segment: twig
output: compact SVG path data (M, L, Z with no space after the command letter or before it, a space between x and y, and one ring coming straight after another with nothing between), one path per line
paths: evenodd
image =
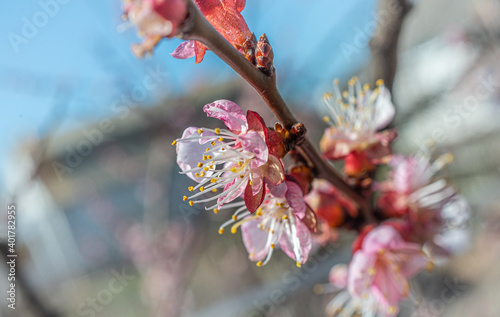
M380 25L370 42L370 47L372 52L375 70L374 71L375 78L379 78L383 79L387 88L392 91L395 76L397 67L397 52L399 37L404 19L413 6L408 0L384 0L379 3L389 5L393 4L396 13L392 14L389 21Z
M261 96L278 119L288 129L298 122L291 112L278 91L276 84L276 71L270 76L265 75L253 65L216 31L208 21L203 16L194 3L190 0L188 4L190 15L186 24L182 38L188 40L195 40L201 42L211 50L225 62L252 86ZM352 188L343 180L341 175L328 163L323 158L313 145L310 140L306 138L297 148L304 157L310 164L317 177L325 179L356 202L363 210L367 205L366 199L362 195Z

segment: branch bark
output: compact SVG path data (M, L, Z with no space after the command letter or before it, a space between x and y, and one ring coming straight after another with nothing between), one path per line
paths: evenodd
M408 0L383 0L379 2L381 7L378 11L387 12L391 15L388 20L381 20L380 25L370 42L370 47L372 52L374 65L374 74L376 79L380 78L384 80L386 87L392 92L393 85L397 67L397 50L399 41L399 37L404 19L413 6Z

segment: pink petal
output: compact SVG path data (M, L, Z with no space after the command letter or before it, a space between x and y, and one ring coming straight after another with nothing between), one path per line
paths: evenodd
M305 215L306 205L303 195L302 190L299 185L294 182L290 181L285 181L288 188L285 195L288 205L292 208L298 218L302 219Z
M340 132L334 127L331 127L326 129L320 142L320 147L321 151L326 158L333 160L335 160L343 158L351 152L358 145L357 142L347 139L344 134Z
M312 241L311 234L308 228L304 225L300 219L296 218L296 231L300 246L301 253L303 256L301 263L305 263L309 255L312 245ZM285 230L281 237L280 242L280 246L283 251L291 258L297 261L294 251L292 240L292 237L288 236Z
M246 222L241 225L241 229L243 241L249 255L250 260L255 261L259 261L264 259L269 251L269 247L266 249L266 244L268 236L267 231L261 230L258 226L262 220L259 219L253 219Z
M176 146L177 158L177 162L182 171L190 170L196 167L198 163L202 161L203 155L205 151L206 147L197 140L190 141L179 141ZM187 138L193 135L198 136L198 128L194 127L188 127L183 133L182 138ZM196 178L194 173L190 173L185 174L189 177L197 182L201 182L204 178ZM205 174L208 176L212 174L210 170Z
M366 149L367 156L371 159L372 163L377 164L387 164L392 154L392 150L390 146L390 142L394 140L397 136L397 132L394 130L386 130L375 134L373 138L367 141L373 144Z
M368 254L375 254L380 250L406 243L402 239L400 235L393 227L381 225L375 228L368 233L364 239L362 243L362 250Z
M223 121L228 128L230 130L236 133L245 133L247 130L247 120L243 110L235 103L231 101L227 100L217 100L212 103L205 105L203 109L207 116L219 119Z
M268 188L270 192L274 197L283 198L285 197L286 192L288 188L285 181L277 185L275 185L269 184Z
M283 163L281 159L269 154L267 163L261 166L262 172L264 177L273 185L277 185L284 181L285 177L285 173Z
M376 254L368 254L359 249L354 255L349 265L348 282L348 289L350 293L356 296L360 297L369 291L368 287L372 284L373 276L369 274L369 269L374 267L376 259Z
M263 179L262 170L258 168L257 169L253 169L252 172L251 177L252 175L251 181L252 179L252 194L255 195L260 191L263 185Z
M180 44L171 54L174 58L181 59L185 59L190 58L195 56L194 41L190 40L191 41L185 41Z
M395 113L395 108L391 100L391 95L388 89L383 87L379 90L379 94L376 101L374 105L375 111L374 123L377 130L380 130L384 128L391 122L394 117Z
M261 166L265 164L268 160L268 149L266 144L264 140L259 133L254 131L250 131L250 132L240 135L241 143L243 149L250 152L255 154L255 159L251 163L251 168L256 168Z
M401 300L407 298L409 294L409 284L408 280L398 273L393 271L387 270L387 268L377 267L371 290L374 296L385 306L388 311L390 307L397 309Z

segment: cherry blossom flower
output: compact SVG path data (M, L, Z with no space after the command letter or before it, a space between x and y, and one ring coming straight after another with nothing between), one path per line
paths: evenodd
M243 241L249 255L250 260L257 262L257 266L262 266L269 262L275 248L279 247L291 258L296 261L297 267L306 262L311 248L311 232L315 226L315 215L305 202L303 197L303 193L299 185L289 179L275 187L270 187L262 204L253 216L243 205L237 209L232 218L221 226L219 232L223 234L224 228L231 225L231 232L236 234L237 228L241 226Z
M240 12L245 8L246 0L194 0L194 1L204 16L221 35L237 49L249 60L253 62L255 58L255 50L257 43L255 36L249 29L243 17ZM171 55L176 58L183 59L196 56L195 64L201 62L203 59L207 48L200 41L188 41L182 43Z
M334 80L334 93L325 93L323 97L329 117L325 117L325 121L332 123L331 127L327 128L320 143L321 149L325 157L332 160L345 159L345 173L350 176L357 177L374 169L374 164L386 163L391 154L389 143L396 137L396 133L393 129L377 132L387 126L395 115L395 108L391 101L391 94L385 87L382 81L378 80L376 89L372 90L366 85L362 88L357 79L353 78L349 81L348 90L341 93L338 84L338 80Z
M253 214L264 198L266 191L266 182L271 185L279 185L284 179L284 170L281 158L274 155L274 147L280 145L269 140L269 135L273 132L268 130L260 116L252 111L248 111L246 115L238 105L228 100L219 100L204 106L204 112L209 116L223 121L227 129L214 128L214 129L190 127L185 130L181 138L174 141L177 153L177 162L183 173L199 184L189 187L189 191L193 192L198 191L190 196L184 196L184 200L191 204L213 202L207 209L212 209L217 213L223 204L231 202L238 197L243 196L247 209ZM217 192L222 189L222 191L212 196L201 198L206 192Z
M423 252L421 246L415 243L405 241L393 226L381 225L371 230L363 237L360 249L355 251L349 266L347 287L351 295L358 299L378 302L376 306L383 307L386 316L395 316L398 311L398 302L410 296L410 288L409 279L431 263Z
M163 37L172 37L176 35L178 28L182 23L186 17L187 13L187 7L184 0L124 0L125 15L131 22L137 26L141 35L144 36L144 41L140 44L136 44L132 46L132 50L136 56L143 57L145 53L151 53L153 49Z
M423 244L427 240L432 240L435 235L448 228L456 227L466 222L469 214L469 208L466 202L447 181L437 175L440 170L453 160L452 154L443 155L431 162L428 154L422 153L415 156L406 157L402 156L394 156L389 165L393 168L388 179L377 186L382 194L376 203L385 217L405 217L408 222L407 234L412 235L412 239Z

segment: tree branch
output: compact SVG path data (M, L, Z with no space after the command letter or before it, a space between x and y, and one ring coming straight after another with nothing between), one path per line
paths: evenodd
M196 40L201 42L225 62L252 86L262 97L277 118L284 125L286 129L290 129L297 121L279 93L276 84L276 72L272 72L271 76L266 75L253 65L215 30L211 24L206 20L192 0L188 1L189 15L182 37L187 40ZM366 208L367 203L364 197L345 182L340 174L327 162L323 158L313 145L310 140L306 138L297 148L307 161L314 165L311 166L317 177L325 179L356 202L362 209Z
M380 0L381 7L380 11L385 11L390 13L390 17L388 21L382 20L384 21L376 31L370 42L370 47L372 52L374 64L374 74L376 79L380 78L383 79L387 88L392 91L395 76L397 67L397 52L399 37L404 19L413 6L408 0Z

